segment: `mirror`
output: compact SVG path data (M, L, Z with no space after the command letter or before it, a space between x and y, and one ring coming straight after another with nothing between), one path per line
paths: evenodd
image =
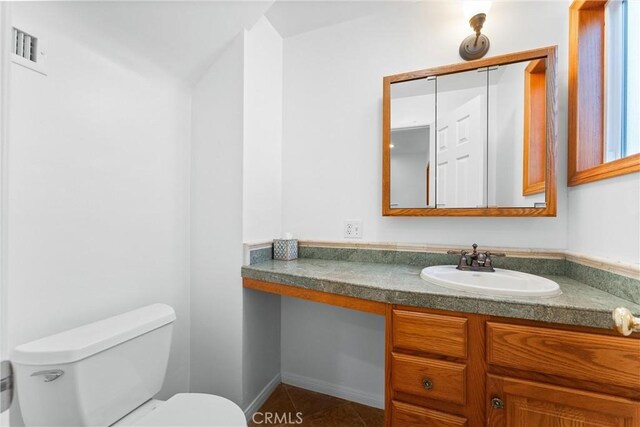
M435 170L431 170L430 159L435 159L435 135L435 111L436 105L435 78L425 79L392 84L392 110L391 137L389 146L391 154L391 207L406 208L435 207Z
M435 215L555 216L555 55L557 50L553 47L450 66L398 75L385 78L383 161L383 214L408 216Z

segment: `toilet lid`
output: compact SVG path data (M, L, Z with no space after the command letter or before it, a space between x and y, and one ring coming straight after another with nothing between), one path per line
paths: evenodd
M235 403L222 397L209 394L193 393L183 393L175 395L133 425L138 426L158 427L163 426L227 426L231 427L239 426L246 427L247 425L244 413Z

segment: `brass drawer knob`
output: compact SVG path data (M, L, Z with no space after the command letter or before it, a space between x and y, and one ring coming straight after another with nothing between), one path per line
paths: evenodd
M491 399L491 404L492 408L497 409L504 409L504 402L499 398L495 397Z
M433 385L432 381L428 378L424 378L422 381L422 385L425 390L429 390L433 389Z
M634 317L631 311L627 309L622 307L618 307L613 311L612 315L614 322L614 326L617 331L622 335L627 336L634 332L640 332L640 318Z

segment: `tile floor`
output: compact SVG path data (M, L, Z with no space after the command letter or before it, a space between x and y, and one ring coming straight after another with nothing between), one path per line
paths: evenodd
M384 410L363 405L334 397L285 384L280 384L274 391L259 410L254 422L249 423L250 427L267 426L290 426L297 425L313 427L382 427L384 423ZM279 420L272 418L268 421L266 417L268 413L279 414ZM298 419L295 414L301 413L302 423L297 423ZM284 416L286 422L282 422Z

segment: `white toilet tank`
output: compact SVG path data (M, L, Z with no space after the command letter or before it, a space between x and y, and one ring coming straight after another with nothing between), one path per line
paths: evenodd
M160 389L164 380L171 343L172 324L175 319L175 312L169 305L155 304L34 341L15 348L12 355L19 402L26 426L108 426L153 397Z

